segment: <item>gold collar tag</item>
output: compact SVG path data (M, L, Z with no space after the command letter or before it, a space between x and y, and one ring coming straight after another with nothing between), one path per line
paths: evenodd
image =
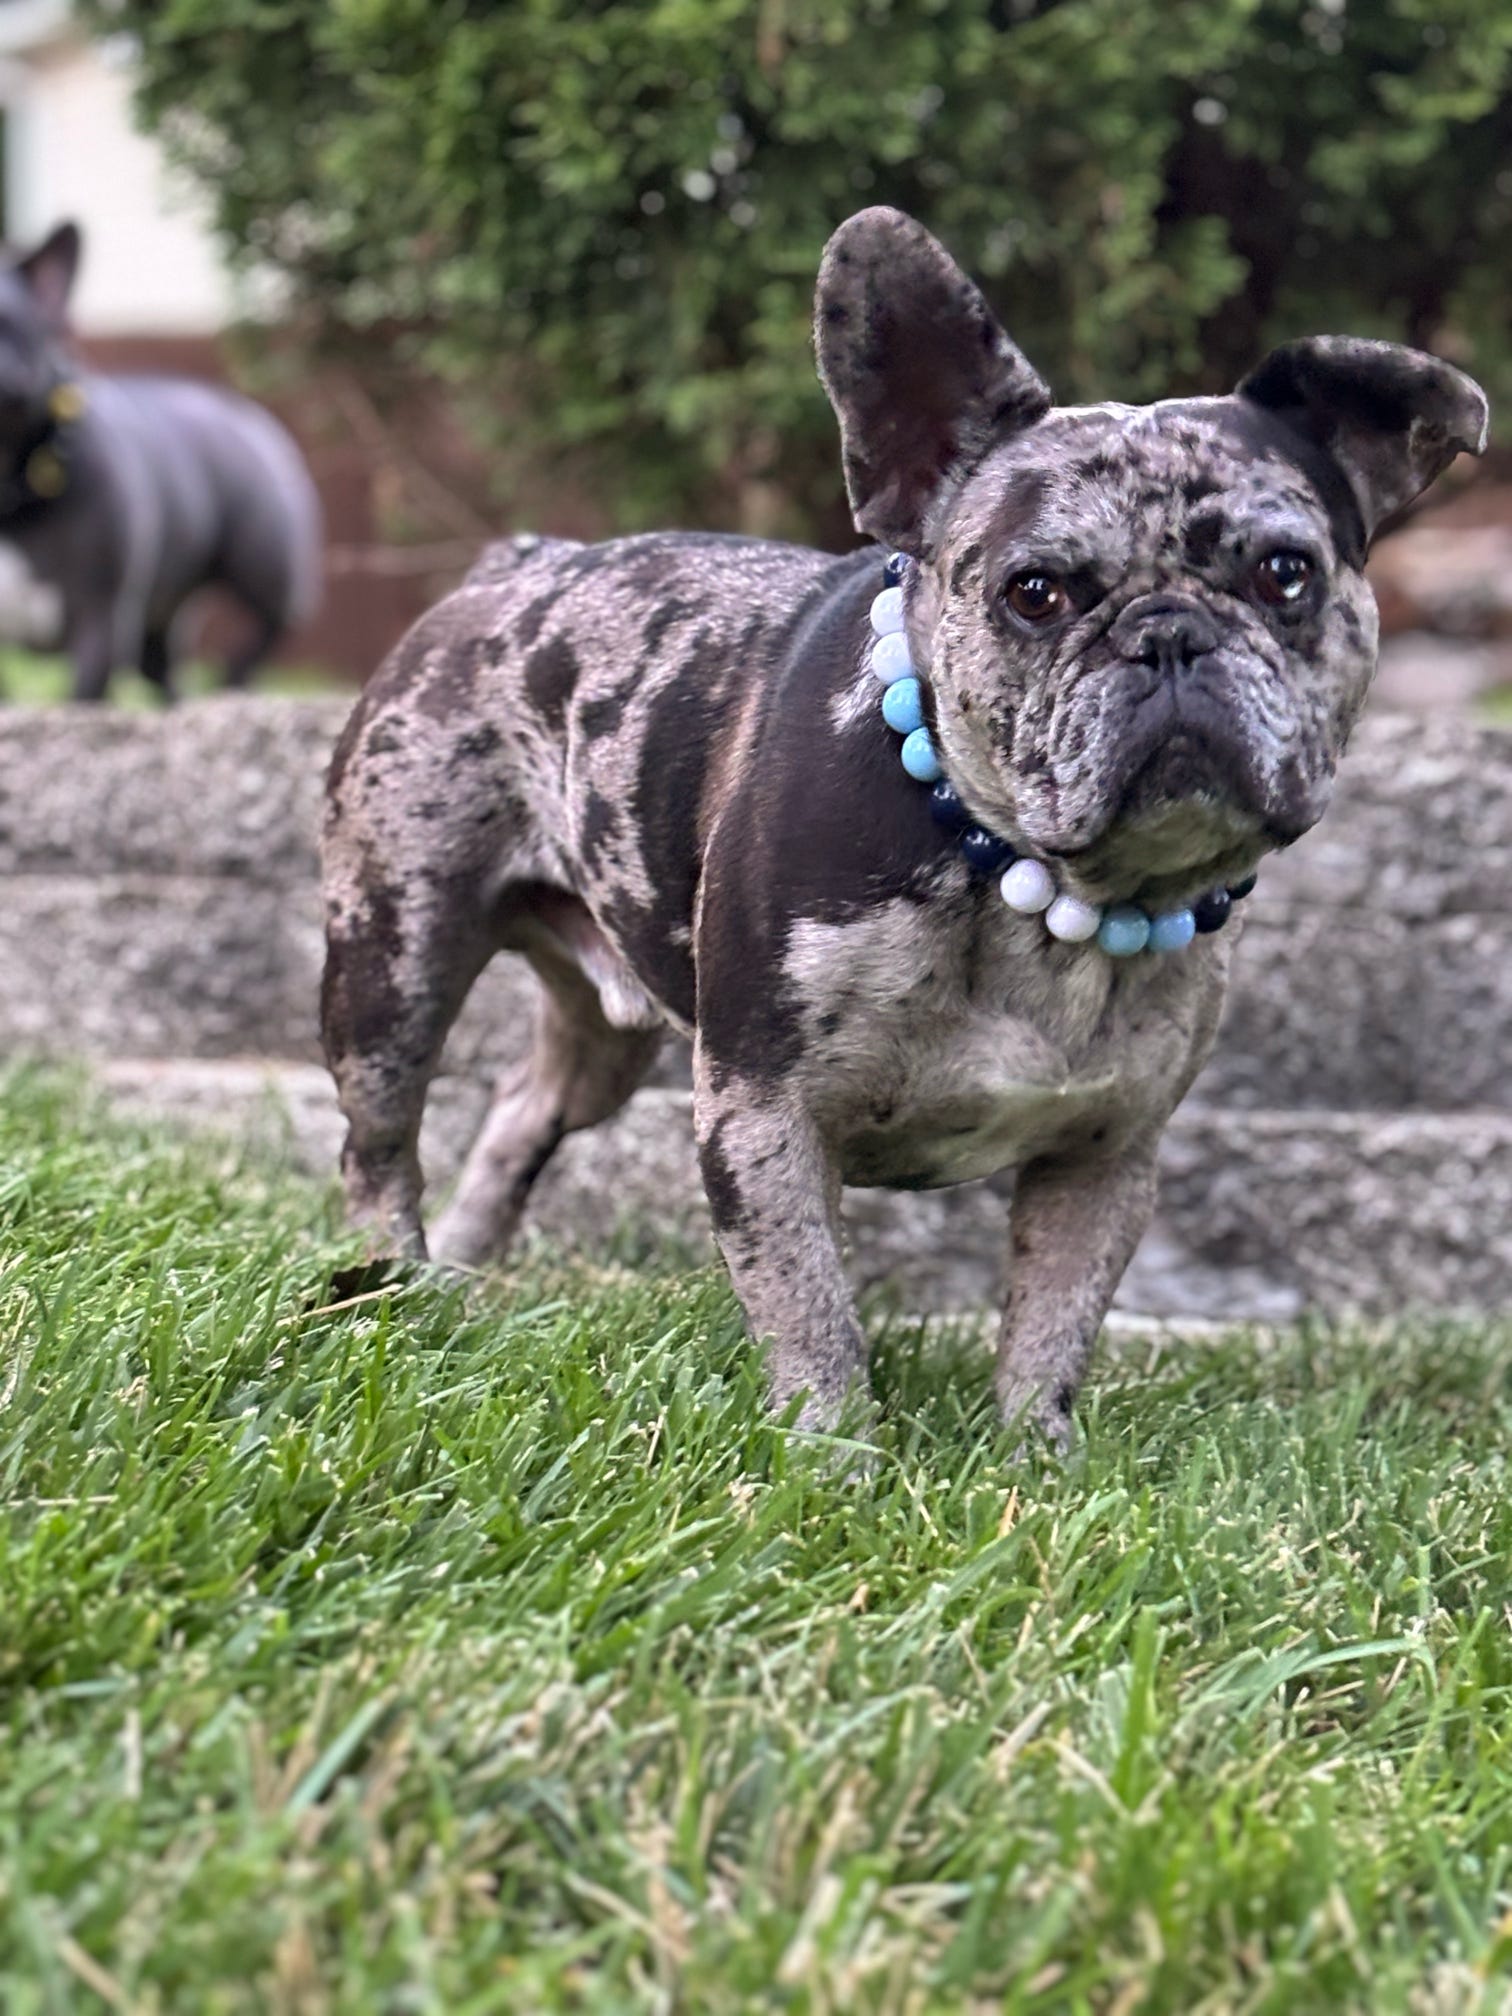
M50 448L44 445L35 450L28 459L24 471L25 481L34 494L45 501L61 495L67 483L65 467L60 457Z
M47 404L50 417L58 424L65 425L78 420L87 408L87 396L82 387L74 381L62 381L53 387L48 396Z

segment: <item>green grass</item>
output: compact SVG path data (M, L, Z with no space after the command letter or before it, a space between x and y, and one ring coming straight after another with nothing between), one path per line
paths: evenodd
M64 659L0 647L0 703L28 706L53 706L68 700L71 674ZM257 675L252 691L265 696L313 698L352 693L353 686L316 667L275 665ZM111 705L131 711L161 711L162 701L158 690L134 670L113 675L109 696ZM195 661L184 666L178 676L182 696L192 698L220 691L220 680L216 667Z
M236 2012L733 2011L1459 2011L1505 2009L1512 1948L1512 1504L1507 1491L1512 1335L1489 1327L1232 1342L1104 1362L1070 1463L1018 1465L993 1424L981 1347L895 1324L877 1339L878 1451L869 1470L767 1422L733 1300L719 1278L526 1269L489 1292L423 1278L333 1310L332 1273L351 1259L319 1195L254 1164L101 1121L55 1081L21 1078L0 1107L0 1611L0 2007L10 2016L77 2010Z

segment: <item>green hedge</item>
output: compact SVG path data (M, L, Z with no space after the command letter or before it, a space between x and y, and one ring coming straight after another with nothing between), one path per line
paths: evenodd
M825 236L853 208L885 200L921 215L974 270L1063 398L1225 387L1269 340L1319 328L1394 335L1445 350L1498 386L1512 381L1504 265L1512 214L1512 6L1500 0L736 0L95 0L100 25L137 42L140 111L212 192L219 224L238 254L284 271L326 329L408 334L474 389L511 383L543 440L591 444L626 520L770 516L832 528L837 486L833 428L813 377L808 330L813 273Z

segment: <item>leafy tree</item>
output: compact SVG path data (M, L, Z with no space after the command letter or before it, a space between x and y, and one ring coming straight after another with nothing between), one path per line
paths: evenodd
M1329 327L1437 345L1499 383L1512 384L1502 263L1512 221L1512 7L1507 0L92 0L99 22L138 46L140 112L213 194L220 227L241 257L278 269L324 329L411 339L472 387L519 384L542 439L586 441L613 458L621 515L631 523L676 516L837 527L834 433L813 376L808 331L813 274L825 236L854 207L890 201L926 220L984 282L1006 322L1064 398L1223 388L1273 339Z

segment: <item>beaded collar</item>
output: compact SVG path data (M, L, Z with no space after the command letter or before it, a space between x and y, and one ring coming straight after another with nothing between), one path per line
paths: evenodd
M21 444L11 469L0 474L0 519L11 520L57 499L68 487L76 426L88 403L82 386L62 375L53 382L36 425Z
M1254 890L1256 876L1210 890L1191 904L1153 914L1130 902L1098 907L1059 890L1047 864L1019 852L1006 840L976 823L946 777L923 714L923 685L912 662L904 627L902 581L911 563L908 555L893 553L884 567L884 587L871 604L870 669L883 688L882 713L889 727L902 736L901 757L904 769L917 781L931 786L931 812L937 823L954 837L971 870L982 875L1001 873L1001 897L1010 909L1024 916L1042 914L1050 936L1067 944L1094 941L1109 956L1128 957L1144 951L1173 952L1185 949L1195 937L1219 931L1228 920L1234 906Z

